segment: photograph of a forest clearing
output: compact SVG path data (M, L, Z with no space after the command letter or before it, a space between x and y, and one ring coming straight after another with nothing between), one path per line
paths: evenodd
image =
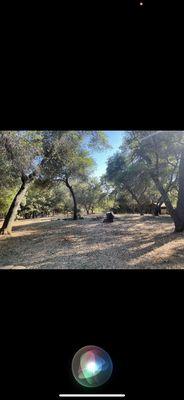
M184 269L184 131L30 131L0 131L0 269L152 269Z

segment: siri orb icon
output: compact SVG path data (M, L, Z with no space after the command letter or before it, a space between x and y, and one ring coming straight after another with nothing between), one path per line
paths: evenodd
M99 347L95 346L86 346L77 351L77 352L74 356L72 362L72 372L74 377L79 384L86 387L90 388L94 388L102 385L110 379L113 370L113 366L112 361L109 355L106 351Z

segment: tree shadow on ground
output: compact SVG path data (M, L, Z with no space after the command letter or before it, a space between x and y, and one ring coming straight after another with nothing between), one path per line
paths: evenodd
M160 224L166 223L173 222L173 221L171 217L172 216L167 215L157 216L147 215L143 215L145 216L141 216L142 221L146 222L150 222L154 224L155 223L162 223Z
M126 214L119 217L115 217L115 222L116 220L119 221L132 222L138 220L139 220L142 222L150 222L154 224L155 223L168 223L173 221L170 215L162 215L156 216L149 214L140 215L138 214L134 214L128 215L130 214Z
M150 238L148 233L144 231L139 233L139 227L143 221L154 225L155 217L149 216L136 217L137 221L133 218L127 216L122 222L121 217L118 221L124 223L117 226L115 222L112 224L105 224L95 221L47 221L29 224L22 226L15 227L13 232L18 233L24 232L24 236L15 236L4 238L0 241L1 253L1 260L0 265L6 267L18 267L52 269L105 269L134 268L129 264L132 259L138 259L144 256L149 256L149 253L179 238L183 238L182 234L175 234L170 232L157 233L156 227L154 232ZM136 262L136 269L149 267L148 263L154 265L154 268L166 268L165 264L158 261L152 262L151 256L149 261L140 261ZM161 218L165 222L170 223L168 217L162 216L157 223L161 223ZM118 243L122 236L125 236L125 242ZM181 256L177 262L184 264L184 260ZM99 235L95 236L98 228L100 230ZM80 250L81 242L84 248ZM101 248L95 248L100 243ZM26 235L26 229L30 232Z

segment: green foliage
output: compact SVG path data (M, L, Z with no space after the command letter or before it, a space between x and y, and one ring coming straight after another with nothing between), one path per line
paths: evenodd
M13 187L15 188L8 188L10 189L4 188L0 193L0 218L4 218L7 213L9 208L16 193L18 189L16 188L18 187Z
M44 187L36 182L32 186L23 202L22 201L19 213L20 216L26 218L32 218L41 216L45 215L46 216L52 215L56 213L64 213L72 210L72 202L68 192L64 186L60 184L55 187L51 188Z
M57 181L65 181L69 179L75 180L80 178L81 180L85 179L87 175L91 172L94 166L94 162L91 156L89 151L86 147L85 137L89 138L89 145L98 145L102 148L102 141L93 132L91 135L83 132L76 131L72 131L68 132L59 131L54 134L52 139L50 135L44 139L44 145L45 157L43 173L45 174L45 178Z
M88 178L86 181L82 182L78 182L73 186L75 190L76 196L78 203L81 208L84 208L87 213L92 212L97 208L99 209L102 205L103 199L105 198L106 194L102 189L101 183L95 178Z
M22 177L22 175L30 174L35 168L36 164L38 164L39 157L42 155L42 142L44 133L35 131L0 131L0 148L3 149L3 157L6 164L11 172L13 178Z
M105 132L101 131L87 131L86 133L85 131L85 136L87 136L88 142L88 147L93 150L98 150L98 151L110 148L111 147L108 142L107 136L106 136Z

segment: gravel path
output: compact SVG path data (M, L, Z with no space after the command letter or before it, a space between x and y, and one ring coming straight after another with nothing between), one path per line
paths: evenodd
M173 223L168 215L159 217L148 216L130 215L118 215L112 224L103 224L101 220L96 220L96 216L77 221L65 221L48 218L31 220L17 221L11 237L0 236L0 269L87 269L144 269L148 268L155 269L168 269L173 268L180 269L184 269L184 234L177 234L173 233Z

